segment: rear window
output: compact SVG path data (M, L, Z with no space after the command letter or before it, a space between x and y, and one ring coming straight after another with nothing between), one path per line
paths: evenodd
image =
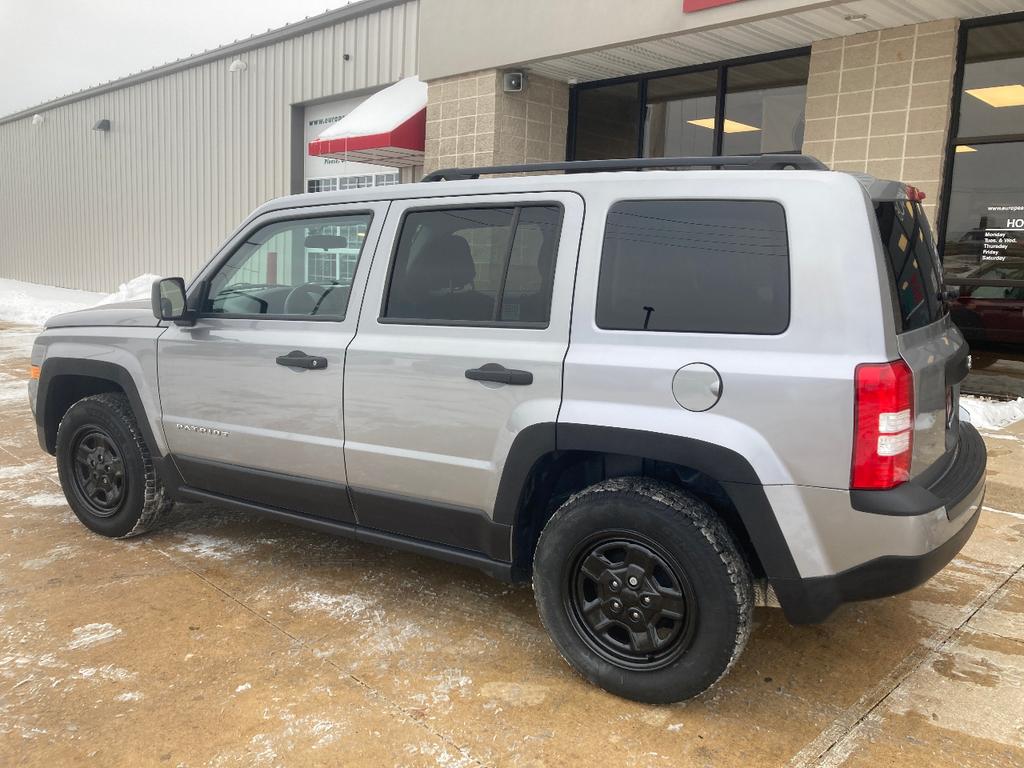
M607 220L600 271L596 321L600 328L619 330L716 333L779 334L788 327L790 310L789 263L785 214L782 205L768 201L656 200L619 202L611 208Z
M922 327L939 319L946 311L940 297L941 283L939 264L927 219L920 205L906 200L877 202L876 211L883 249L887 258L891 283L901 330L907 331Z

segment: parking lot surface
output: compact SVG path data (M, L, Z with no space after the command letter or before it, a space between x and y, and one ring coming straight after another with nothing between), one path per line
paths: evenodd
M39 451L25 389L32 330L0 326L0 765L202 766L345 765L529 766L624 765L636 766L893 765L1021 766L1024 753L1024 426L985 436L990 453L988 497L975 534L959 557L927 585L896 598L844 607L821 626L791 627L777 610L759 607L747 651L721 684L692 702L665 707L645 706L615 698L582 681L562 661L539 624L529 587L504 585L472 570L210 507L180 505L160 530L130 542L104 539L81 526L64 502L53 459Z

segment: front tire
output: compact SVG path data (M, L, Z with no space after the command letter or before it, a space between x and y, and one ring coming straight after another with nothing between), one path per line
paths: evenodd
M113 538L124 538L139 535L151 529L172 506L157 475L148 449L126 396L119 393L105 393L84 398L71 406L59 424L56 443L57 469L66 499L79 520L94 532Z
M565 660L588 680L617 695L644 703L663 704L694 697L716 683L739 657L749 636L754 595L749 569L720 518L703 502L674 485L643 478L616 478L596 484L567 500L548 521L538 541L534 566L534 589L540 617Z

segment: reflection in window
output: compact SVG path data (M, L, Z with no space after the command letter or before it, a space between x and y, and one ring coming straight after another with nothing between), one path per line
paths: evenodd
M1019 134L1024 130L1024 22L978 27L969 30L964 69L963 93L961 97L958 135L965 138Z
M640 118L640 87L638 82L582 89L578 93L575 129L575 158L579 160L635 157L637 153Z
M784 332L789 322L789 261L785 211L779 203L763 201L655 200L617 202L608 213L601 259L596 316L598 327L619 330L673 332L774 334Z
M973 152L955 153L944 250L945 276L975 278L991 274L990 265L1024 264L1024 150L1024 143L978 144Z
M673 75L638 77L635 81L579 87L575 90L576 107L573 128L575 160L635 157L640 142L644 157L700 156L800 152L803 141L805 98L810 56L802 54L769 59L750 64L720 65ZM726 88L724 95L720 87L724 78Z
M250 234L213 277L205 311L216 314L291 316L327 316L340 319L345 316L353 277L371 219L369 213L279 222L265 226Z
M652 79L648 82L644 145L644 157L703 156L714 154L714 121L718 76L718 70L713 70Z
M800 152L803 142L805 101L809 62L808 55L732 67L727 70L727 87L723 143L723 155L736 155L781 152Z
M562 210L556 206L532 205L519 207L459 208L410 212L403 221L392 269L384 317L418 322L507 322L513 324L548 323L554 267Z

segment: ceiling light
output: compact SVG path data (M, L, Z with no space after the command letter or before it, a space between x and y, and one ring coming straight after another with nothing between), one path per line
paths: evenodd
M1017 106L1024 106L1024 85L1016 84L972 89L967 89L965 92L993 107L998 108Z
M964 153L977 152L976 148L972 147L968 145L957 145L955 149L955 153Z
M33 125L39 125L43 123L45 119L43 115L38 113L34 114L31 121Z
M725 118L723 126L723 133L734 133L755 132L760 131L760 128L735 121ZM703 119L697 119L686 121L690 124L700 127L714 130L716 126L716 120L713 118L705 118Z
M236 59L231 62L229 67L229 71L233 73L246 71L247 67L247 63L240 59Z
M848 22L864 21L868 18L867 14L861 13L851 14L844 16L844 20Z

